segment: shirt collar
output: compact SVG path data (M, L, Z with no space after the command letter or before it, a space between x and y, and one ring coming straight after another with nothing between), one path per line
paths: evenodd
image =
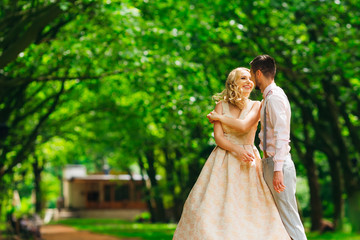
M275 82L272 83L266 87L263 93L263 98L265 99L269 92L274 89L277 85L276 86Z

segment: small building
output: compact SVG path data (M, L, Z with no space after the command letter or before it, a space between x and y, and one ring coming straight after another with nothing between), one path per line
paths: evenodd
M74 212L76 217L103 218L115 218L132 220L137 215L147 210L142 193L143 181L141 175L137 174L132 175L126 174L88 174L84 165L67 165L63 170L63 188L64 206L66 211Z

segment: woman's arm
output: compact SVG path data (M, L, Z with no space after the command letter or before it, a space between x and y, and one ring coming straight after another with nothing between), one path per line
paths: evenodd
M223 149L233 153L239 160L246 161L252 161L254 160L254 156L244 149L242 148L238 145L234 144L227 139L225 138L222 126L220 122L217 120L214 124L214 135L216 144ZM222 106L220 101L216 106L215 109L216 112L221 115L222 113Z
M217 113L216 109L208 115L209 120L212 122L220 122L225 124L236 130L241 133L245 133L249 131L252 126L257 123L260 119L260 111L261 103L259 102L255 102L252 107L250 111L245 118L246 119L237 119L225 116Z

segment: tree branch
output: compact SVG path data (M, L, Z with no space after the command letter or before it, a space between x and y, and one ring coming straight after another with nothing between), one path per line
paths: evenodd
M47 113L42 116L36 126L30 134L27 140L15 157L13 161L9 165L7 168L4 168L0 169L0 179L5 175L11 172L12 172L12 170L17 164L22 162L23 161L26 154L29 150L36 139L39 130L43 124L49 117L51 114L55 109L59 101L60 97L64 90L65 86L65 81L63 81L60 89Z
M26 82L30 83L31 82L39 82L58 81L62 81L83 80L89 80L100 79L104 77L115 75L126 72L127 71L121 70L116 70L118 71L109 72L96 76L67 76L63 77L51 76L42 76L35 78L21 78L11 79L7 78L6 80L0 78L0 86L9 87L14 87L18 85L22 84Z
M47 24L48 24L58 17L62 12L57 2L47 7L44 12L36 16L36 19L32 22L30 26L21 37L16 37L14 41L8 46L10 47L4 46L6 47L3 51L0 57L0 69L4 68L8 64L17 58L18 54L25 50L31 43L35 41L39 34ZM27 22L23 24L29 24Z

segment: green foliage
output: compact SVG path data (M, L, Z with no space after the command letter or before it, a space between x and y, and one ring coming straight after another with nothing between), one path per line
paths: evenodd
M23 198L21 201L21 202L20 206L16 208L14 214L17 219L18 219L25 216L32 216L30 215L34 214L34 208L33 203L31 197L29 198Z
M298 197L305 218L310 215L309 179L305 180L313 170L318 177L324 217L332 217L340 208L335 202L337 195L341 200L359 190L359 115L360 103L359 54L359 7L356 1L227 1L185 1L63 1L55 2L57 17L49 21L23 49L16 49L18 54L0 70L0 123L6 123L10 130L4 141L0 139L0 180L1 202L9 204L12 189L18 189L23 197L30 197L33 186L31 169L36 157L44 168L42 189L46 196L42 199L52 206L60 194L59 183L62 167L68 163L85 164L89 172L99 172L106 162L116 171L150 174L153 166L155 173L162 176L157 185L152 187L146 198L151 199L161 193L165 207L175 209L173 218L177 220L179 212L205 161L215 145L212 135L212 126L205 117L215 106L211 96L223 89L227 74L234 68L240 66L248 67L252 58L259 54L267 53L275 57L278 65L277 82L286 92L292 105L292 152L299 176ZM1 54L26 33L30 26L39 26L36 21L37 11L45 11L53 2L52 1L3 1L0 5L1 29L0 40ZM17 23L18 35L11 34L13 21ZM254 93L252 98L261 99L261 93ZM309 161L315 162L315 167L310 166ZM153 164L148 158L154 155ZM337 180L336 173L343 178Z
M150 222L151 216L152 215L148 212L144 212L135 217L134 222Z
M310 210L309 201L310 194L309 193L309 187L307 181L304 177L298 175L297 178L296 184L297 198L299 205L300 210L301 210L303 215L307 216L311 215L309 213Z

